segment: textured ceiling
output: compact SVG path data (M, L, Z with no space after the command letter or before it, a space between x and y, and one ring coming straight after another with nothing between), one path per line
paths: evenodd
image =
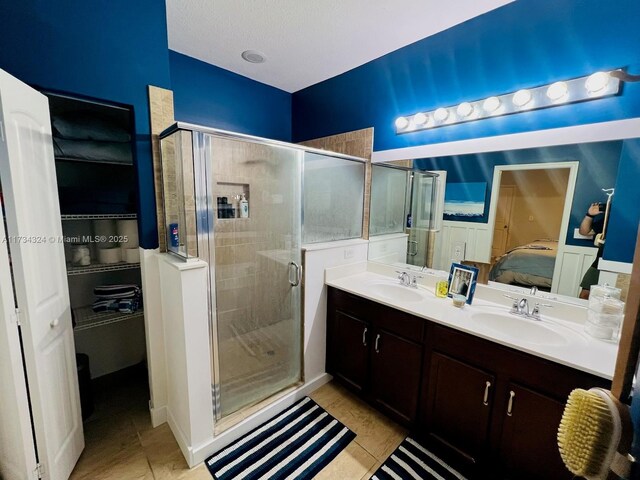
M293 92L335 76L397 49L506 4L511 0L344 0L166 0L167 8L169 47L173 50L289 92ZM246 50L259 50L268 60L262 64L251 64L241 59L241 53Z

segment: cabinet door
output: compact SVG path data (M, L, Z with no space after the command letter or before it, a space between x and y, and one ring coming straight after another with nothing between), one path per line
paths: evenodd
M332 358L330 360L330 373L347 383L347 385L358 392L364 391L366 385L369 359L369 345L372 334L370 324L367 322L337 310L334 315L332 332L329 339Z
M436 446L470 466L476 465L488 450L490 416L495 379L493 375L475 367L441 354L433 352L432 357L426 403L425 423L427 428L427 436Z
M503 471L504 478L521 480L530 479L549 479L560 480L573 478L572 474L566 469L559 454L557 443L557 433L564 407L563 403L540 393L515 384L509 384L507 392L510 399L505 412L495 412L505 415L500 442L500 461Z
M383 330L376 330L372 338L373 346L371 376L371 388L374 401L383 409L402 423L411 424L416 420L420 385L422 361L422 346Z

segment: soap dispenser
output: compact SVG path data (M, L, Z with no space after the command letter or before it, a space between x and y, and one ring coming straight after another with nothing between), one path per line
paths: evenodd
M249 216L249 204L245 196L245 193L242 193L240 202L239 203L240 218L248 218Z

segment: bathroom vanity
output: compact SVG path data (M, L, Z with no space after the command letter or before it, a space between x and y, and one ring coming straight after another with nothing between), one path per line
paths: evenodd
M558 305L559 315L573 315L570 321L542 316L541 323L508 315L508 304L497 303L504 293L487 287L480 288L473 305L460 309L453 307L450 299L436 299L428 281L418 289L400 286L394 278L362 269L384 269L370 264L357 272L327 273L328 297L327 324L327 370L340 382L387 415L413 430L415 435L437 454L463 468L472 478L569 479L573 476L565 469L558 452L556 437L566 398L574 388L609 387L615 361L616 346L591 339L581 332L581 325L575 320L580 313L579 307Z

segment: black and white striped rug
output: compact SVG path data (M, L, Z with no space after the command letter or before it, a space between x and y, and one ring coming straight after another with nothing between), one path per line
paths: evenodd
M218 480L297 479L310 479L329 463L355 438L355 434L309 398L306 397L267 422L212 456L205 462L214 479Z
M431 452L420 445L415 441L408 437L402 443L373 475L370 480L411 480L415 479L420 480L428 479L447 480L467 480L462 475Z

